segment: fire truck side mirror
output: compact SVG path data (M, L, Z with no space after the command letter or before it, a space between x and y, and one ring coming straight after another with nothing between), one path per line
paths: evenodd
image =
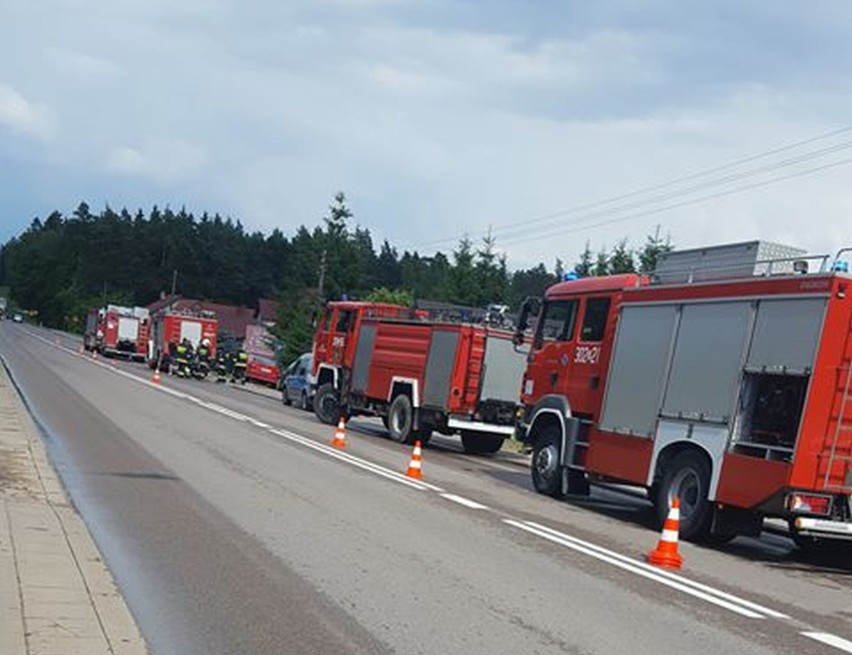
M515 346L520 347L524 342L524 335L529 326L529 317L537 307L539 303L539 299L532 297L527 297L523 302L521 306L515 332L512 339Z

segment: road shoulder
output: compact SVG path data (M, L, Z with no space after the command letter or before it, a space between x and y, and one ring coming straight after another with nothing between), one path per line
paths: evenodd
M82 519L71 504L52 465L30 416L4 368L0 365L0 653L15 655L28 653L142 655L149 652L134 620Z

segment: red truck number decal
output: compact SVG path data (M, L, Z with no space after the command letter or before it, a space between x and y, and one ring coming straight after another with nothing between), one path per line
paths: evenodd
M594 346L578 346L575 352L574 363L581 364L597 364L600 356L600 345Z

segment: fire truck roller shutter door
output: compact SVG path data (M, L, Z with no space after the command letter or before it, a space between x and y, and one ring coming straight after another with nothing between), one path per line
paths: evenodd
M353 364L352 379L352 390L356 392L365 392L369 381L369 375L377 329L375 325L363 325L360 331Z
M724 424L729 422L748 338L753 309L751 301L687 304L682 307L668 382L661 414L666 417Z
M180 342L187 338L191 344L196 345L199 343L202 337L202 326L201 322L188 320L182 320L180 328Z
M747 370L758 372L783 372L804 374L813 368L814 358L827 303L826 298L799 298L778 300L761 300L758 307L753 337L746 366Z
M480 400L494 400L518 403L521 382L526 365L526 353L516 351L510 339L489 335L486 340L482 389L480 393Z
M459 332L455 330L443 330L435 329L432 335L424 377L423 397L422 402L424 406L437 408L446 409L450 391L450 382L459 342Z
M653 436L660 408L677 317L677 307L673 305L624 307L619 320L614 352L609 374L601 421L601 429L648 438Z
M135 343L137 339L139 330L139 320L132 317L122 317L124 316L118 318L118 340Z

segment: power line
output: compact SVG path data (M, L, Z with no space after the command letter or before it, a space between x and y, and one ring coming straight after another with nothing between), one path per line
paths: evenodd
M616 214L621 212L646 206L689 195L702 190L726 185L763 174L768 173L840 152L852 148L852 140L776 162L703 182L685 188L619 205L580 215L572 218L568 224L582 223L590 219ZM509 237L520 230L527 231L528 227L520 227L507 231Z
M580 226L561 227L529 236L505 241L504 244L516 244L530 242L559 235L576 233L591 229L652 215L686 206L689 206L714 199L766 186L790 179L806 176L828 169L846 165L852 163L852 158L847 158L816 167L774 178L695 198L690 199L651 209Z
M646 194L710 175L791 150L852 131L852 126L847 126L741 158L713 167L675 178L671 180L640 188L629 192L612 196L596 201L579 205L573 207L527 219L519 220L493 227L494 232L519 229L519 227L533 225L571 214L593 209ZM414 244L404 244L400 247L404 249L423 247L457 241L464 236L463 234Z

